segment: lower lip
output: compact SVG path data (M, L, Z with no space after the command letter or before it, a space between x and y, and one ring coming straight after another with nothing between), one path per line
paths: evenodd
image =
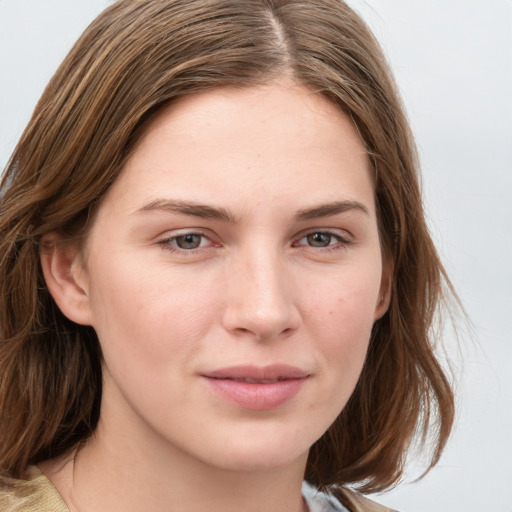
M290 379L268 383L249 383L235 380L211 378L205 377L209 385L216 393L243 408L254 410L268 410L277 408L285 404L294 398L298 393L305 382L307 378L300 378Z

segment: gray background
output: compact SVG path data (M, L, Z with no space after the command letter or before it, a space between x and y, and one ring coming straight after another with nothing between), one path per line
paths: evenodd
M363 15L383 45L394 69L419 144L423 166L426 209L433 234L448 270L472 322L472 327L462 331L459 344L447 333L447 348L456 369L459 407L456 430L439 465L420 482L405 484L376 499L405 512L512 512L512 164L512 0L408 0L350 0L350 4ZM109 3L103 0L0 0L0 169L4 166L45 85L81 31ZM407 478L412 481L422 470L421 458L413 458Z

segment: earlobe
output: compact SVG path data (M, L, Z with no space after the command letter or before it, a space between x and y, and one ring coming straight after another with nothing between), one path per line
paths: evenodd
M52 232L45 235L41 241L40 259L43 273L48 289L59 308L65 316L76 323L84 325L91 325L91 315L89 302L87 277L82 264L81 252L75 245L62 244L60 235Z

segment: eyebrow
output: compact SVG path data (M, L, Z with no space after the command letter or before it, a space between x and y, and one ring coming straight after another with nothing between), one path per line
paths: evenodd
M355 201L334 201L336 202L328 203L298 211L295 215L295 222L303 221L326 217L350 211L359 211L369 216L369 212L366 206L359 202Z
M218 220L230 223L237 223L238 219L224 208L211 206L198 203L167 199L158 199L147 204L137 211L136 213L141 212L164 211L183 214L198 217Z
M213 219L234 224L238 223L237 217L224 208L192 202L167 199L157 199L145 205L134 213L145 212L162 211L166 212L183 214L201 218ZM361 203L356 201L345 201L347 200L328 203L305 209L299 210L294 217L295 222L299 222L309 220L332 216L338 214L350 211L359 211L369 216L368 208Z

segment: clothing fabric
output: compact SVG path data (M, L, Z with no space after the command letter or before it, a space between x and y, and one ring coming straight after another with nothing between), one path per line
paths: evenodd
M327 494L319 491L313 486L306 482L303 482L302 491L304 500L308 507L310 512L351 512L347 508L340 504L338 500Z
M30 466L27 470L25 476L26 480L15 480L5 489L0 489L0 512L69 512L68 508L58 492L51 482L42 472L37 466Z
M304 499L309 508L309 512L397 512L397 511L379 504L352 490L344 488L343 492L349 502L349 508L344 506L334 497L326 493L320 492L313 486L304 481L302 489Z
M25 480L13 480L10 485L0 491L0 512L70 512L59 493L50 481L37 466L30 466L27 470ZM337 499L325 493L319 491L305 481L303 487L303 496L310 512L393 512L392 510L377 504L352 491L348 491L347 495L351 501L350 510L341 505Z

